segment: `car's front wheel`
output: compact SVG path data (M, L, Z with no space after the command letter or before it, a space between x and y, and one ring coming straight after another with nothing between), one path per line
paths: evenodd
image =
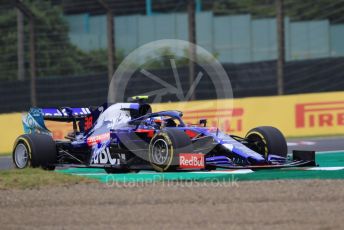
M287 157L288 150L287 146L287 142L284 136L281 131L274 127L268 126L261 126L263 127L258 127L251 130L247 133L246 138L249 142L249 146L248 147L264 156L266 158L271 154L283 157Z

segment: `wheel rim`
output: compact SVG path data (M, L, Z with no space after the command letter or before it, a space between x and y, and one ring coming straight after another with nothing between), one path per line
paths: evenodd
M254 151L258 153L259 153L266 158L268 153L266 151L266 145L262 139L258 135L252 134L247 137L247 138L251 140L251 142L252 140L254 144L253 151Z
M25 168L27 165L29 158L29 156L27 148L24 144L21 143L16 146L14 154L15 156L15 163L18 168Z
M168 145L165 140L161 139L159 139L154 142L152 150L152 154L153 162L157 164L162 165L166 163L168 159L169 154Z

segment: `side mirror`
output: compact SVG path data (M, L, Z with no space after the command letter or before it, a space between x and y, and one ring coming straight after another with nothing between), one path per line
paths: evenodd
M204 124L203 125L205 128L207 124L207 119L200 119L199 122L200 125Z

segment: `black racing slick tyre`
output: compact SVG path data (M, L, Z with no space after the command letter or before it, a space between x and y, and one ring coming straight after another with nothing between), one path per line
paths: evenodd
M261 126L263 127L258 127L251 130L247 133L246 138L252 143L249 147L253 150L261 154L266 158L271 154L283 157L287 157L288 150L287 145L287 143L285 138L281 131L274 127L268 126Z
M151 140L149 146L149 161L154 170L161 172L170 171L175 170L179 165L179 153L192 153L193 150L191 141L188 135L184 131L172 128L168 128L164 130L157 133Z
M55 168L54 164L56 164L57 160L57 152L56 145L54 141L51 136L43 134L26 134L18 137L15 142L12 155L14 164L16 168L22 169L28 167L40 167L47 170L54 170Z

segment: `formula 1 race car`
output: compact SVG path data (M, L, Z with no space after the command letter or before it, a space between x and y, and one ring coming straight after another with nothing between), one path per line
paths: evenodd
M168 111L152 112L150 105L144 102L143 97L137 97L138 101L134 103L118 103L110 105L105 104L97 108L31 108L28 114L23 117L23 122L25 134L18 137L14 143L13 156L14 163L17 168L36 167L52 170L57 166L68 167L91 167L104 168L107 173L127 172L147 169L151 169L162 172L167 171L190 170L212 170L217 168L232 169L260 169L305 166L315 166L315 152L305 151L294 151L291 159L287 154L287 143L282 133L277 128L266 126L252 129L244 138L223 133L218 128L206 127L207 120L203 119L196 125L186 125L182 119L183 113L179 111ZM73 122L73 131L63 140L54 140L51 133L45 126L45 120L65 122Z

